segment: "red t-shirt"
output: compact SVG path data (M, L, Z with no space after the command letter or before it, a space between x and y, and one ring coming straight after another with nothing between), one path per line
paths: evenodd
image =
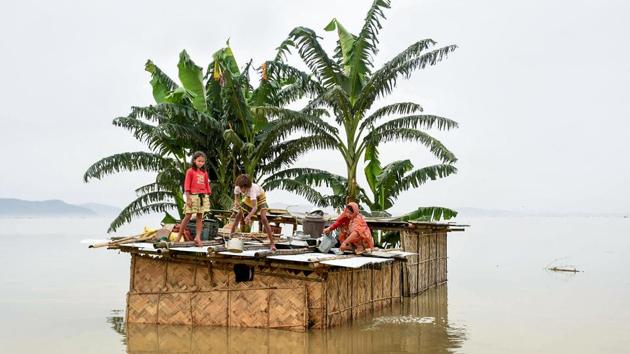
M185 192L192 194L211 194L208 175L206 171L199 169L196 170L190 167L186 172L184 187Z

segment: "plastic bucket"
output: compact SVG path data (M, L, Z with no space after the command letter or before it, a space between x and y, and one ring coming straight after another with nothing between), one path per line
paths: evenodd
M241 239L236 238L232 238L227 241L226 246L227 250L231 252L240 253L243 251L243 243Z
M322 217L309 216L307 215L302 222L302 228L304 233L309 235L314 238L317 238L321 236L324 228L325 222L324 218Z

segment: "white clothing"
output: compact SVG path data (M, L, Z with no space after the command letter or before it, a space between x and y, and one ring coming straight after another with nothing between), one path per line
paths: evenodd
M258 196L263 194L264 192L263 188L258 185L254 183L253 182L250 188L249 187L248 195L251 200L256 200ZM234 195L239 195L243 194L239 186L235 186L234 191Z

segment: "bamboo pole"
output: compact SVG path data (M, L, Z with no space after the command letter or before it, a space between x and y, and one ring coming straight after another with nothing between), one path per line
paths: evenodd
M298 249L292 249L280 250L272 251L268 249L264 249L257 252L255 252L254 257L261 258L263 258L268 256L283 255L294 255L303 254L311 252L311 249L307 248L302 248Z
M147 233L143 233L136 235L126 237L113 241L111 241L89 245L89 249L90 248L112 247L128 243L143 241L153 238L153 236L160 230L154 230Z
M171 242L161 241L153 244L154 248L158 249L163 248L172 248L176 247L181 248L192 247L196 247L194 241L176 242ZM202 246L210 246L223 244L223 242L221 241L202 241Z

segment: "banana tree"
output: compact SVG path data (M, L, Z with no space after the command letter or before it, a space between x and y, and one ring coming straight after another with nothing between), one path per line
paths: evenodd
M369 149L375 149L381 144L396 141L414 142L423 145L443 164L452 164L457 160L454 154L426 131L430 129L449 130L459 126L455 121L440 116L423 114L423 108L415 102L402 102L389 104L373 109L377 99L383 98L392 93L399 79L409 77L413 72L437 64L458 47L451 45L435 48L436 42L430 39L422 39L395 56L378 69L374 69L374 58L377 53L378 35L381 28L381 21L385 19L384 10L390 7L390 0L375 0L369 10L362 28L357 36L351 33L335 18L325 27L325 31L336 31L338 38L333 56L327 54L320 42L320 38L313 30L303 27L294 28L280 47L280 59L284 60L294 48L311 73L302 72L294 68L286 69L298 77L308 78L308 92L312 97L308 105L299 111L282 108L271 110L269 114L286 119L298 119L323 109L332 113L335 124L320 123L321 129L316 135L340 153L346 166L346 179L349 183L346 195L353 200L359 200L361 189L357 182L359 164ZM283 61L277 60L266 65L282 69L286 67Z
M156 180L136 190L137 196L111 223L109 231L114 231L123 224L140 215L157 212L167 213L175 209L182 218L183 208L182 186L185 171L188 166L187 156L198 150L206 152L213 192L212 199L213 205L226 208L231 204L231 184L237 174L248 173L258 179L282 169L293 163L299 156L310 149L328 147L310 136L288 139L291 134L298 132L319 132L317 121L304 117L293 119L268 118L264 110L258 107L269 108L276 104L287 104L303 96L304 92L299 78L288 77L284 71L263 68L261 83L255 90L249 82L249 64L241 72L229 46L216 52L206 74L193 62L185 51L181 52L178 67L180 86L149 60L144 68L151 74L151 84L156 105L144 107L134 107L128 116L114 119L114 124L130 131L136 139L146 144L149 150L112 155L95 162L84 174L84 181L103 178L107 175L124 171L139 171L157 172Z
M137 216L152 213L165 213L176 211L181 217L184 204L181 187L186 169L188 165L187 157L193 149L205 151L209 154L209 161L213 156L213 143L222 130L220 122L208 114L207 104L203 90L199 85L201 79L199 67L194 64L185 51L180 54L178 70L181 87L150 60L145 64L145 70L151 74L151 84L156 105L144 107L133 107L129 115L114 119L113 124L130 131L136 139L146 144L149 151L125 152L100 159L87 169L83 177L85 182L112 174L127 171L144 171L157 173L154 181L135 190L137 198L129 203L111 223L108 232L114 231Z
M446 177L457 172L456 167L451 164L437 164L415 169L410 159L391 162L382 168L378 151L375 147L371 146L366 151L365 158L368 162L364 170L372 197L366 193L362 193L360 198L370 210L371 214L375 216L391 216L388 211L393 206L396 199L407 190L419 187L428 181ZM422 206L400 217L404 220L438 220L443 219L447 220L457 215L457 212L447 208L434 206Z
M265 64L260 67L261 77L258 87L254 88L250 82L249 70L251 63L250 61L241 72L231 50L229 46L220 50L213 55L214 60L208 68L207 77L211 75L213 80L208 80L207 91L216 93L210 96L216 100L229 103L224 111L215 113L224 117L227 122L223 137L227 145L228 151L233 160L234 174L246 173L262 184L266 177L289 166L302 154L313 149L331 148L330 144L313 136L322 131L323 120L313 111L311 115L298 117L285 117L272 114L279 106L289 104L307 94L303 78L291 76L276 67L267 68ZM289 140L291 135L299 132L303 135ZM212 107L219 107L218 103Z

